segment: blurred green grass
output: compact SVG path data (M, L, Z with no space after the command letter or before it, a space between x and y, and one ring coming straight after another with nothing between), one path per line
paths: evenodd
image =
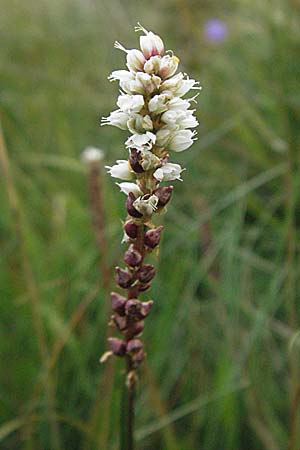
M300 444L299 415L299 256L300 32L299 1L276 0L269 2L233 0L221 4L216 1L174 0L146 2L140 1L34 1L1 0L0 107L1 121L11 172L10 182L2 163L0 196L1 266L0 275L2 324L0 339L2 367L0 378L0 448L7 450L64 450L117 450L118 415L122 364L116 361L113 379L114 389L111 404L108 393L113 371L97 363L105 348L108 294L109 288L99 273L99 255L90 220L86 173L79 156L85 147L92 144L105 150L105 163L111 163L123 153L124 132L98 126L98 119L113 109L118 88L106 80L111 71L123 65L123 55L112 49L116 39L133 48L138 40L132 30L137 21L160 34L181 59L182 67L205 86L198 99L199 139L189 151L174 156L186 168L183 184L178 183L167 215L163 219L166 229L158 260L159 272L149 296L157 302L144 334L149 359L141 377L137 416L138 449L148 450L297 450ZM124 215L123 200L109 177L103 175L108 267L112 267L121 257L121 219ZM214 16L228 24L229 38L217 45L206 41L203 32L204 23Z

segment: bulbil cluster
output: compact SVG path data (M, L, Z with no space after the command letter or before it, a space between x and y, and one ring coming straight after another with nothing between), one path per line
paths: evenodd
M108 79L119 81L120 93L117 102L118 109L102 120L102 124L112 125L132 133L124 144L129 154L127 159L117 160L115 165L106 167L110 175L123 181L117 184L126 197L125 205L128 214L124 226L124 240L129 246L124 255L124 268L116 267L115 281L118 286L127 292L126 297L113 291L111 295L113 314L111 322L123 336L122 339L109 337L110 354L127 357L128 366L132 371L141 363L145 356L142 342L138 338L144 328L144 321L150 312L153 301L143 302L138 299L138 295L149 288L155 273L154 265L144 263L146 255L158 246L163 226L155 227L152 221L154 216L165 212L173 190L173 186L160 186L161 183L181 179L182 167L178 164L170 162L170 153L183 151L189 148L195 139L196 131L190 130L199 124L190 107L197 95L187 99L181 98L191 90L200 88L197 82L181 72L176 73L180 60L170 51L165 53L163 41L158 36L139 25L136 30L144 33L140 38L140 49L126 49L116 41L115 47L126 52L126 65L128 70L114 70Z

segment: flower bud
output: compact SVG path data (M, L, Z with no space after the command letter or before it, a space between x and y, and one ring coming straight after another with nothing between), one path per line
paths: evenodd
M173 186L164 186L166 187L161 187L155 190L154 192L156 196L157 196L159 200L157 205L158 207L162 207L166 205L169 201L171 197L173 189L174 189Z
M126 343L120 339L112 337L110 338L108 338L109 346L110 349L115 355L120 356L124 356L126 352Z
M115 282L122 288L126 289L131 285L133 281L132 276L127 270L121 269L121 268L117 266L115 269L116 269Z
M132 222L126 222L124 226L124 230L127 235L131 238L134 239L137 237L138 233L138 230L139 226Z
M131 72L135 72L139 70L142 70L145 62L146 61L144 56L142 52L136 49L127 49L121 44L117 41L114 43L114 47L123 51L127 54L126 60L127 62L127 66L130 71Z
M127 319L126 317L122 317L118 315L114 315L110 317L112 318L111 319L118 329L120 331L124 331L127 327Z
M160 226L154 229L148 230L145 234L144 238L144 242L146 246L153 249L154 248L159 244L160 239L162 230L163 230L163 226Z
M151 281L155 275L156 272L154 266L150 264L145 264L138 270L137 275L138 279L143 283L147 283Z
M127 197L125 205L127 210L128 214L133 217L140 218L142 217L142 215L133 205L136 199L133 193L131 192L130 192Z
M129 161L131 167L133 171L137 173L141 173L145 171L144 170L140 163L141 161L141 151L138 150L134 148L130 150L130 154Z
M119 294L115 292L111 292L111 302L113 311L114 311L121 315L121 316L125 315L125 305L127 301L127 299Z
M158 55L162 55L164 52L164 45L162 39L157 35L150 31L150 32L143 30L146 34L145 36L141 36L140 39L140 46L143 53L146 59L148 59L153 56Z
M136 49L132 49L127 51L127 58L126 56L127 63L126 65L131 72L136 72L142 70L146 60L142 52Z
M128 353L136 353L142 349L143 347L143 343L138 339L133 339L129 341L128 341L126 350L127 350Z
M144 65L144 71L149 74L158 74L160 67L160 63L162 58L159 56L158 55L151 57Z
M160 65L158 75L165 79L171 77L176 71L178 67L179 59L178 57L174 56L167 55L163 57L162 57L160 61Z
M130 245L130 246L126 252L125 253L124 258L124 262L129 266L134 267L140 264L142 260L142 256L140 252L139 251L135 249L133 245Z

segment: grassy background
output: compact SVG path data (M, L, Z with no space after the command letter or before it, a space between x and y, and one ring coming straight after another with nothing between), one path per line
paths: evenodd
M91 225L85 169L80 161L81 151L90 144L104 149L106 165L123 156L125 133L113 128L98 126L98 118L114 109L118 86L108 83L107 74L123 65L124 55L112 48L115 39L133 48L138 40L132 29L137 21L161 35L182 61L182 68L205 87L198 100L199 139L190 150L172 158L187 168L183 183L178 183L167 215L162 220L166 228L157 264L160 268L150 293L144 296L157 302L144 334L148 356L142 372L137 408L138 450L298 450L300 445L299 307L300 77L300 5L298 0L230 0L226 2L207 0L126 1L110 0L45 0L33 1L1 0L0 109L3 137L0 147L1 180L0 201L1 264L0 273L1 299L0 448L4 450L116 450L118 446L119 408L122 362L100 366L97 359L104 352L110 284L99 273L102 264ZM123 198L103 170L103 183L107 246L105 258L110 269L121 259L121 219L124 215ZM204 39L203 24L214 16L226 22L230 34L224 43L213 44Z

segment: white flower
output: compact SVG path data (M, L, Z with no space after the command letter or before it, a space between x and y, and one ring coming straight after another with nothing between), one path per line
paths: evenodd
M179 164L167 163L161 167L156 170L153 175L155 179L156 179L160 182L163 181L167 181L178 180L182 181L180 175L183 170Z
M137 184L128 182L124 182L120 183L115 183L120 187L120 191L127 195L131 192L136 196L140 196L143 194L141 190Z
M173 131L168 128L161 128L156 134L156 145L159 147L164 147L168 142L171 136L172 132Z
M186 130L180 130L176 132L172 135L172 136L168 143L168 149L176 152L180 152L187 149L188 148L192 145L194 140L197 140L194 137L196 133L196 131Z
M128 120L127 122L127 126L130 132L135 133L142 133L146 131L151 131L153 128L153 124L151 119L149 115L141 116L143 115L137 114L132 114Z
M115 72L114 70L108 78L110 81L114 81L117 80L120 82L127 82L132 81L135 79L135 75L132 73L126 70L116 70Z
M175 96L180 97L184 95L191 89L201 89L201 87L197 86L195 86L199 83L194 80L189 78L185 79L185 74L184 74L180 72L172 78L168 79L161 84L160 88L160 92L169 91Z
M126 147L130 148L131 147L141 150L151 149L156 140L156 135L148 131L149 132L147 132L143 134L136 133L130 137L129 137L125 143Z
M190 106L190 101L193 99L189 100L183 99L178 97L174 97L168 102L168 106L167 104L169 110L179 110L179 111L183 110L187 110ZM160 94L163 95L167 95L165 94Z
M109 116L107 117L103 117L101 120L101 125L110 125L115 126L123 130L127 130L127 123L129 116L128 114L120 110L116 110L116 111L111 112Z
M124 180L130 180L132 179L132 175L133 173L128 162L128 160L117 160L115 165L111 166L105 166L106 169L108 169L108 172L112 177L117 178Z
M141 157L140 164L145 171L158 167L161 165L161 160L150 150L141 150Z
M139 26L134 30L138 31L142 31L146 34L145 35L140 37L140 46L142 51L144 55L147 59L151 57L152 56L158 55L162 55L164 52L164 45L162 40L159 36L154 34L153 32L149 32L139 24L138 23Z
M149 74L155 74L159 76L164 79L171 77L176 71L178 67L179 59L174 55L166 55L162 57L156 55L151 57L144 65L144 71Z
M142 95L135 95L123 94L118 97L117 105L119 106L120 110L124 112L129 114L134 113L138 113L143 108L144 104L144 99Z
M82 161L86 164L96 163L100 162L103 158L104 157L104 153L103 150L93 147L87 147L82 153Z
M188 128L192 128L198 126L199 124L197 120L193 115L194 110L182 110L176 109L178 110L169 110L163 113L161 117L161 120L165 123L171 128L178 127L182 129Z
M120 82L120 86L126 93L131 94L136 94L149 95L158 90L160 86L161 82L161 78L157 76L148 74L143 72L138 72L134 78L135 79L121 80Z
M133 203L134 208L142 214L146 216L151 216L153 212L157 209L158 199L159 198L155 195L151 195L147 194L146 195L138 197Z
M160 67L161 57L156 55L157 56L152 56L149 60L148 59L144 65L144 71L149 74L158 74Z
M151 94L159 89L161 82L161 81L160 77L154 75L150 75L146 73L142 72L138 72L136 75L136 81L137 85L139 83L144 94Z
M178 59L175 55L169 56L171 55L167 55L163 57L162 57L160 61L159 70L158 74L163 78L168 78L172 76L177 70L179 62L179 57Z
M129 50L124 47L118 42L116 41L114 45L114 47L123 51L127 53L127 64L126 64L130 71L135 72L141 70L143 70L144 62L145 64L146 60L143 54L140 50L134 49L129 49Z
M148 104L148 108L150 112L157 114L159 114L167 110L168 108L168 102L170 99L170 95L166 94L159 94L161 95L156 95L152 97Z

